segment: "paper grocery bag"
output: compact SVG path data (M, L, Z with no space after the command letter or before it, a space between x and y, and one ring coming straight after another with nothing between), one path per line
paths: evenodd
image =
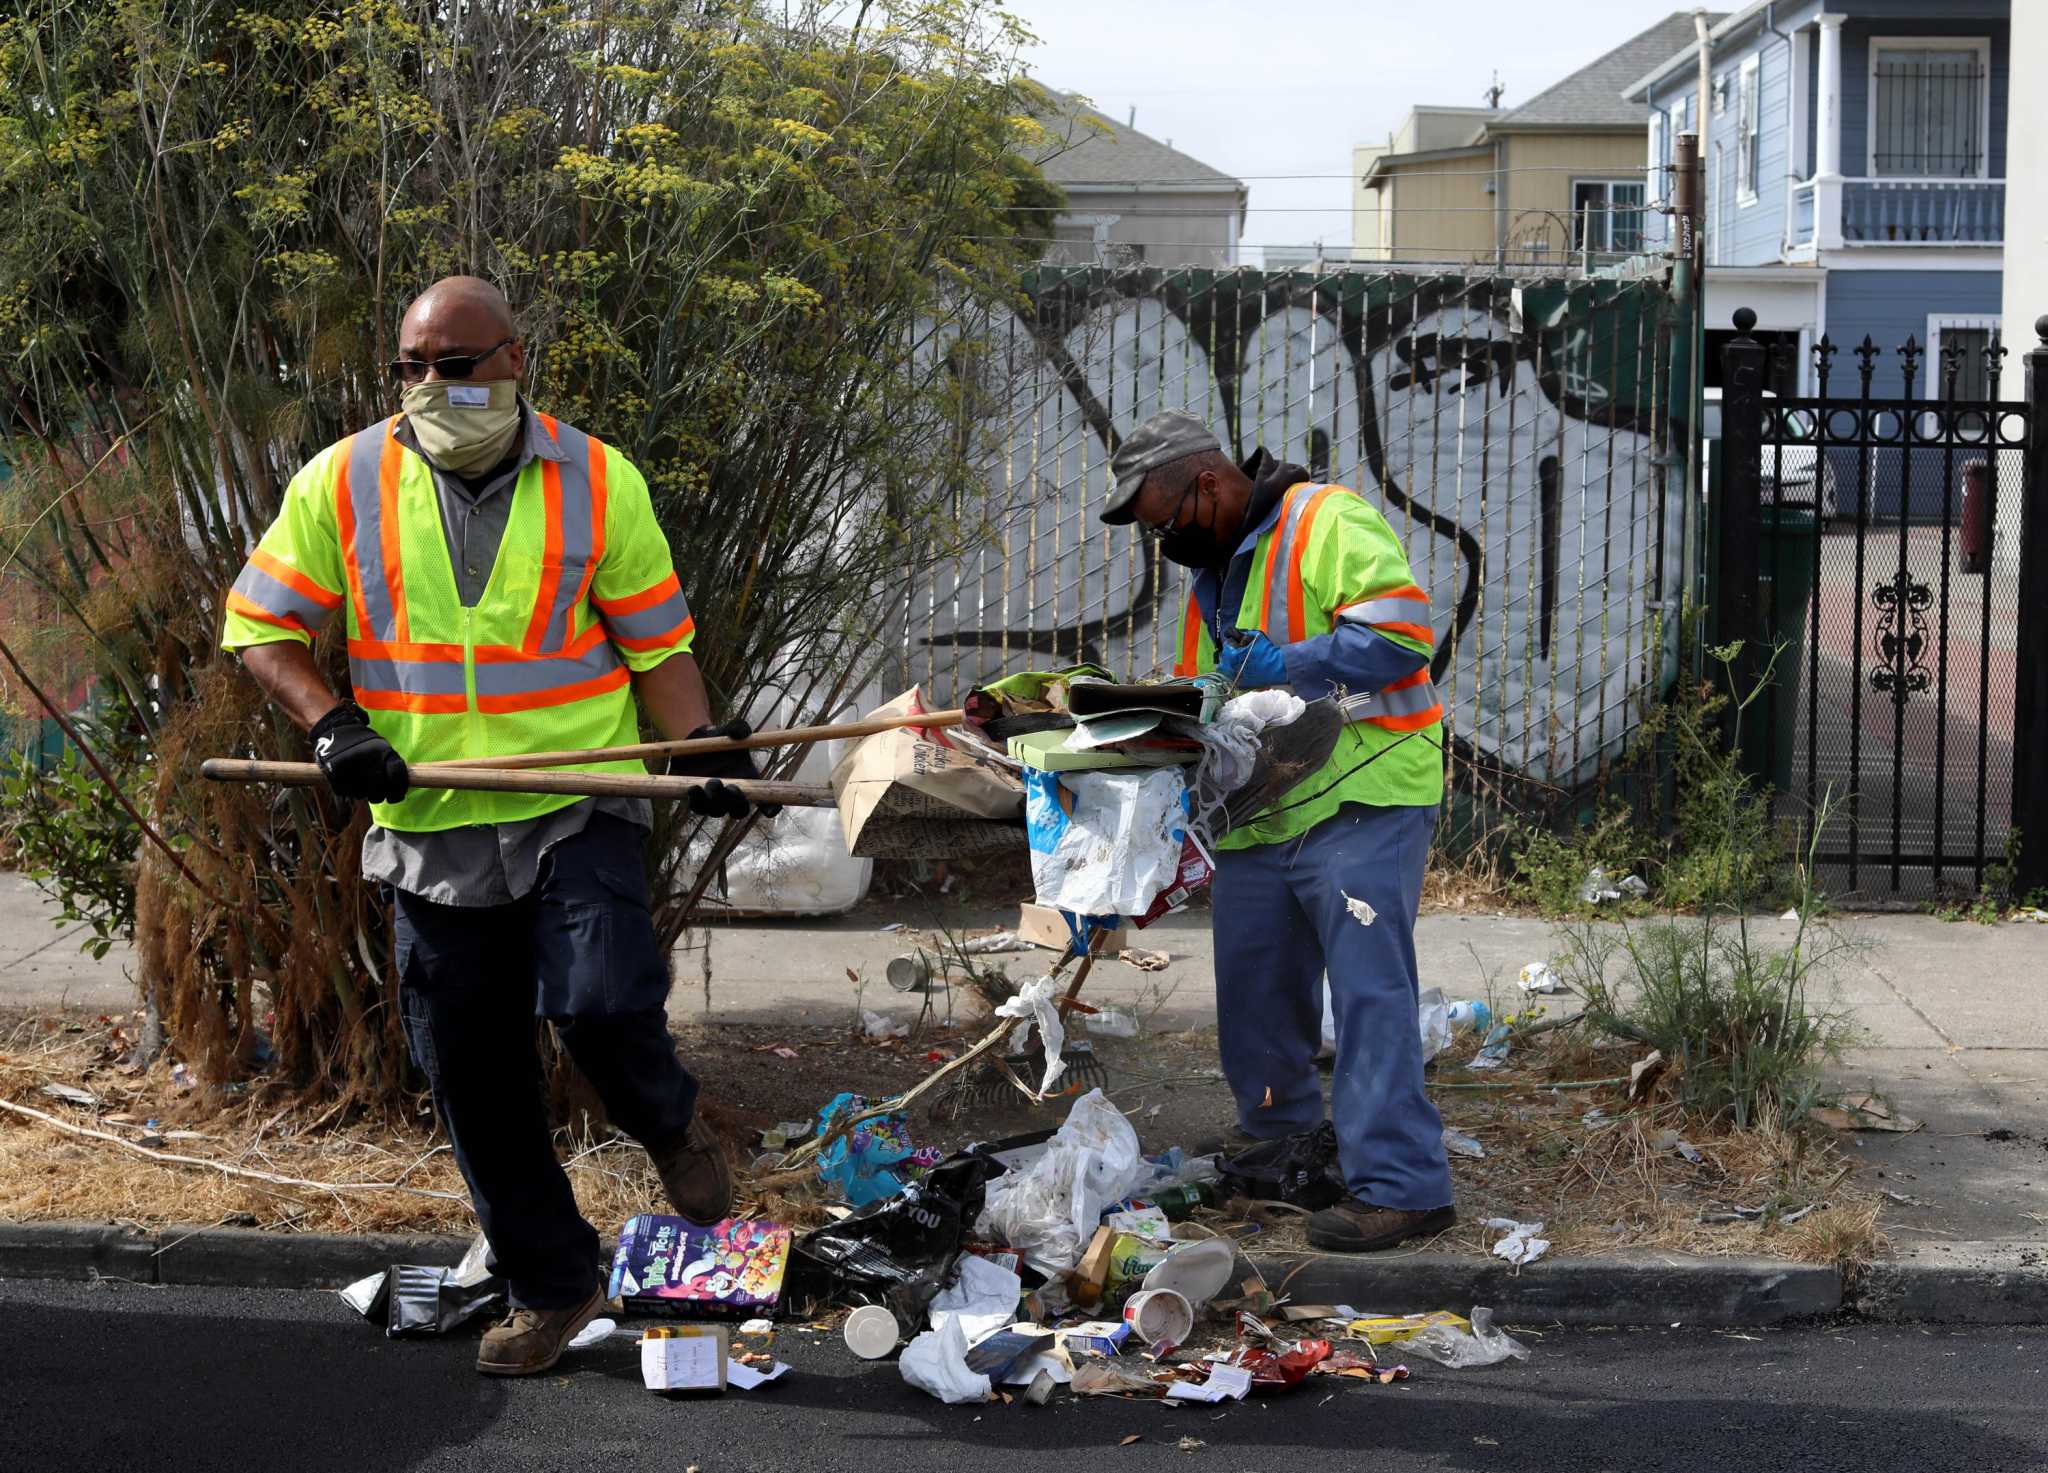
M857 857L958 857L1023 845L1023 787L1016 774L993 759L946 743L943 731L914 727L896 728L861 739L834 769L831 780L850 854ZM868 716L923 714L927 710L915 686Z

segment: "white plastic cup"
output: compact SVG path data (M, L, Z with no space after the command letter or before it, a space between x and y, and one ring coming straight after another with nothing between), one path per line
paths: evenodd
M1186 1297L1172 1289L1145 1289L1131 1295L1124 1305L1123 1318L1148 1345L1181 1345L1193 1334L1194 1312Z
M855 1308L844 1323L843 1336L848 1347L859 1357L869 1360L883 1359L897 1348L900 1338L899 1329L892 1313L882 1306L868 1305Z

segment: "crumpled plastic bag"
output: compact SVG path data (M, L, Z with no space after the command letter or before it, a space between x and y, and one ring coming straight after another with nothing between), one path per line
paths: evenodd
M1469 1317L1469 1330L1449 1323L1433 1325L1401 1340L1403 1353L1411 1353L1452 1368L1470 1368L1492 1365L1508 1359L1527 1359L1528 1348L1504 1332L1492 1327L1493 1310L1486 1307L1473 1307Z
M1044 1045L1045 1065L1040 1087L1041 1095L1050 1093L1066 1067L1060 1057L1065 1040L1064 1025L1055 1005L1056 982L1052 977L1040 977L1024 985L1016 995L994 1009L997 1016L1024 1020L1011 1040L1011 1052L1020 1052L1028 1045L1030 1031L1034 1022Z
M1484 1226L1504 1232L1508 1235L1493 1245L1492 1253L1510 1264L1517 1266L1533 1262L1542 1256L1550 1246L1550 1241L1539 1236L1545 1226L1545 1222L1524 1223L1504 1218L1484 1219Z
M949 1320L960 1319L965 1336L970 1342L991 1331L1013 1323L1022 1290L1021 1279L1015 1272L989 1259L970 1253L959 1257L957 1278L939 1291L928 1308L932 1328L943 1329Z
M903 1115L892 1114L865 1121L825 1147L817 1156L820 1179L840 1187L849 1205L858 1208L899 1193L918 1165L931 1165L929 1157L921 1163ZM842 1091L820 1110L815 1128L819 1138L825 1139L840 1113L856 1114L868 1106L865 1097Z
M1129 1196L1143 1169L1137 1133L1099 1088L1077 1099L1067 1119L1035 1160L990 1182L976 1231L1021 1253L1033 1267L1047 1274L1062 1273L1076 1266L1106 1207Z
M966 1360L968 1342L959 1316L950 1316L942 1328L920 1332L901 1352L898 1364L904 1381L950 1405L987 1401L992 1389L989 1377L969 1369Z
M1185 779L1177 766L1138 771L1094 771L1054 773L1025 768L1027 830L1036 899L1040 905L1087 916L1144 915L1156 897L1176 880L1183 843L1185 819Z

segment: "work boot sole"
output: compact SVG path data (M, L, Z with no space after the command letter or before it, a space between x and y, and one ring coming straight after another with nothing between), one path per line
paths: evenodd
M480 1373L501 1376L518 1376L540 1374L554 1367L571 1340L605 1309L607 1302L605 1287L600 1285L586 1302L565 1322L551 1354L541 1362L508 1362L487 1360L480 1348L476 1368Z
M1311 1225L1307 1232L1308 1242L1315 1248L1337 1252L1372 1252L1390 1249L1413 1238L1434 1236L1450 1229L1457 1221L1454 1207L1445 1207L1433 1211L1409 1225L1370 1235L1355 1231L1335 1231Z

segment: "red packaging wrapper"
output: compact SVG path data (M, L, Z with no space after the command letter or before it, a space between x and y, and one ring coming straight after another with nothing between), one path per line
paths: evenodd
M1333 1348L1328 1340L1303 1340L1282 1351L1242 1348L1233 1355L1232 1364L1251 1372L1253 1391L1266 1392L1297 1386L1317 1365L1332 1356Z
M1209 886L1214 870L1213 861L1191 835L1184 835L1183 846L1174 879L1155 898L1144 915L1132 919L1136 928L1143 929L1166 915L1182 908L1198 893Z

